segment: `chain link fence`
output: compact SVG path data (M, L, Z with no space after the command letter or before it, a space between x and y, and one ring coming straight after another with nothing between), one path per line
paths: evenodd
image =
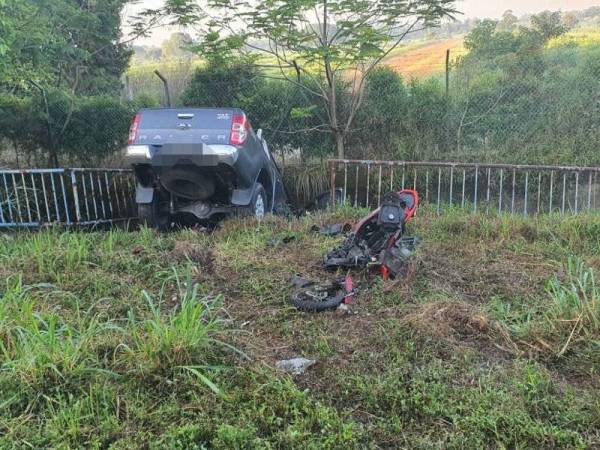
M441 44L433 48L434 54L417 53L424 62L390 59L368 77L365 83L360 107L345 138L345 157L363 159L442 160L591 165L600 164L600 156L596 150L600 144L600 46L565 45L492 57L466 54L455 49L448 55ZM194 75L199 63L180 63L160 69L169 83L171 100L174 105L215 106L239 106L247 112L255 129L262 128L274 151L283 161L323 159L333 153L334 144L324 102L313 93L281 78L273 69L239 78L226 74L223 78ZM135 68L127 80L127 98L152 97L156 103L165 104L164 89L152 66ZM349 114L351 81L341 80L338 95L338 114L342 123Z
M366 78L360 105L344 139L344 158L364 160L435 161L593 166L600 165L600 47L596 40L586 44L569 42L492 55L459 50L461 39L453 39L449 55L443 41L414 52L393 54ZM273 66L259 69L237 68L233 71L215 70L211 72L199 60L183 60L133 65L123 79L120 97L95 96L76 100L48 89L33 92L29 100L0 98L0 167L19 168L53 166L122 167L121 151L125 147L130 119L138 108L166 105L168 101L164 86L156 70L168 81L170 103L175 106L237 106L246 111L255 130L262 128L271 149L280 161L295 197L306 203L329 183L325 161L334 155L335 145L324 102L313 92L285 79ZM350 115L351 92L357 85L349 76L339 80L337 111L342 122Z

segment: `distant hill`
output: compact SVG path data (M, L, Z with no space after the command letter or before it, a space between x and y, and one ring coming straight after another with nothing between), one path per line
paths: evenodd
M463 44L463 36L431 41L426 41L417 45L411 45L400 49L384 60L383 64L393 68L403 75L406 78L431 76L443 72L445 68L446 51L449 49L451 53L451 61L455 60L459 56L466 53Z

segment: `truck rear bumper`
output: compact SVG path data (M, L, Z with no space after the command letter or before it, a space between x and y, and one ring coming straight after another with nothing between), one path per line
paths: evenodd
M176 165L181 165L192 164L200 167L215 166L222 164L233 166L238 159L239 151L235 146L227 145L212 145L200 144L194 145L176 144L165 146L135 145L128 146L126 155L129 163L134 165L141 164L150 165L154 167L172 167Z

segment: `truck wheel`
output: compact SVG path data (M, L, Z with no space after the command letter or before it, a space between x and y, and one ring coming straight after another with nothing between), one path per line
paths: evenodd
M159 230L166 230L170 224L171 220L168 208L168 202L160 201L155 194L155 196L152 202L148 204L138 204L138 216L140 224Z
M250 205L250 215L258 219L263 219L267 211L267 206L268 202L267 198L266 193L263 186L259 185L258 189L257 189L252 198Z

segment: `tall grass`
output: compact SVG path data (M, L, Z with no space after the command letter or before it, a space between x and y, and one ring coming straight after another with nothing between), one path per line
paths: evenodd
M314 164L308 165L291 165L285 168L283 175L284 179L286 185L296 187L290 194L294 196L296 204L304 206L310 203L319 195L328 190L328 173L326 165Z
M56 311L44 311L36 303L35 298L40 296L35 292L49 287L40 285L28 286L23 284L21 277L12 277L7 280L0 304L0 353L2 357L1 369L12 373L27 384L33 384L45 379L63 380L68 377L91 371L102 370L99 360L93 349L95 339L100 335L118 328L111 322L100 322L98 316L81 311L77 302L72 315L74 323L66 323Z
M548 283L547 290L552 302L545 315L545 324L548 328L550 333L559 346L555 349L557 356L561 356L571 348L578 345L600 344L600 287L596 283L594 271L579 258L571 257L567 263L567 275L564 281L555 276Z
M48 307L42 300L55 291L50 285L24 285L21 276L9 278L6 282L0 300L0 370L12 374L27 385L34 385L42 381L61 383L69 378L93 372L100 372L112 375L142 375L154 371L177 369L196 376L215 392L219 389L202 373L214 353L211 348L228 346L215 337L222 328L222 321L215 313L220 304L220 297L204 298L199 295L199 286L193 283L189 274L183 280L173 268L170 278L166 279L157 300L146 292L142 293L148 308L137 313L130 309L125 325L114 319L102 319L91 306L87 311L80 308L77 298L69 312L56 307ZM175 291L168 290L174 280Z
M208 387L216 393L221 393L215 384L203 373L203 369L214 368L210 363L214 348L230 347L215 336L223 329L223 322L216 313L221 303L221 297L200 297L198 284L193 282L189 271L183 280L174 268L170 278L166 279L157 299L145 291L141 292L149 309L149 317L139 318L130 310L127 320L127 333L129 343L121 346L125 351L125 355L134 365L134 371L142 374L154 371L180 369L197 377ZM172 310L165 312L166 302L177 304ZM175 281L175 291L169 291L170 281Z

